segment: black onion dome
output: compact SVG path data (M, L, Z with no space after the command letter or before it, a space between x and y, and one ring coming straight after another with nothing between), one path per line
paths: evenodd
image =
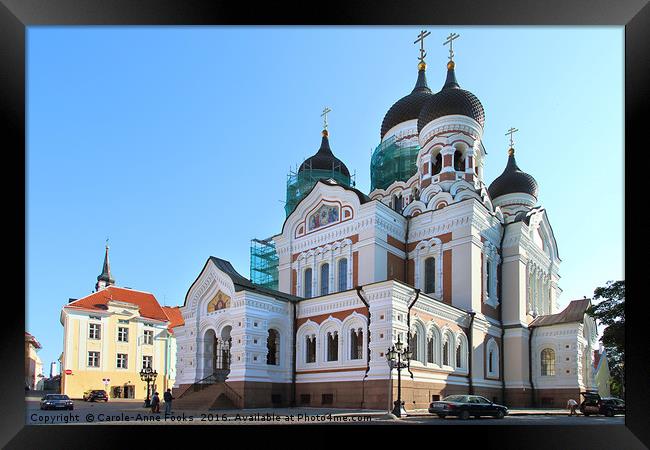
M537 200L538 189L538 185L536 181L531 175L524 172L518 167L514 155L514 150L510 148L508 161L504 172L491 183L488 189L489 194L492 199L508 194L515 193L525 193L531 195Z
M349 170L344 163L334 156L329 145L328 132L324 129L321 145L318 151L312 156L306 159L300 166L298 171L300 172L311 169L314 170L330 170L339 171L344 175L348 177L350 176Z
M406 121L417 119L423 106L426 102L433 94L427 84L425 70L423 66L418 72L418 76L416 84L414 88L410 94L402 98L392 105L384 117L381 128L381 139L393 127Z
M448 69L446 81L441 91L431 96L430 98L422 108L418 118L418 133L429 123L438 118L449 115L463 115L474 119L482 127L484 126L485 116L484 108L478 98L472 93L466 90L460 88L455 76L454 66L453 62L448 64Z

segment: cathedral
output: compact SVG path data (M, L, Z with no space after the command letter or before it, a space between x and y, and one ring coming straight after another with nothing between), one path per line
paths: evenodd
M560 256L547 212L538 202L538 183L516 164L512 127L504 172L488 185L482 173L489 160L482 139L487 117L481 100L460 85L453 56L454 33L447 38L450 56L445 69L434 73L439 90L429 87L423 39L431 33L419 34L420 54L414 89L389 107L380 128L380 141L371 158L371 192L358 191L348 168L335 156L330 143L326 108L320 148L288 176L284 226L275 236L251 243L251 279L242 276L228 261L211 255L188 290L181 309L184 325L174 329L177 345L175 406L181 408L233 408L301 406L388 409L398 397L397 372L387 361L387 351L399 340L412 354L401 374L401 396L406 410L427 408L430 402L452 394L476 394L510 407L537 406L564 407L568 398L580 399L579 392L595 388L592 357L597 345L596 323L586 313L590 299L573 300L561 311L558 305Z

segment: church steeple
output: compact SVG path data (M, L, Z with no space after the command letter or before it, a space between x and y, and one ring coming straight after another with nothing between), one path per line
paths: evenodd
M107 287L107 286L114 285L115 281L112 277L110 271L109 252L109 248L108 243L106 243L105 250L105 255L103 265L102 272L97 278L97 282L95 286L95 290L98 291Z

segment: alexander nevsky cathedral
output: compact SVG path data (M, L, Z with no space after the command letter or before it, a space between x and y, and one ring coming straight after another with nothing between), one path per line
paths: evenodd
M484 180L484 166L490 164L482 138L487 119L483 104L473 93L461 86L462 72L453 61L454 33L447 38L450 61L427 75L423 31L416 41L421 49L413 90L389 106L380 127L380 142L371 157L371 192L358 191L348 168L336 157L329 140L326 109L321 141L315 153L287 176L286 219L274 237L252 240L250 278L242 276L225 258L210 255L188 290L181 311L185 325L173 329L178 343L174 406L189 408L298 406L388 409L397 398L397 370L388 365L387 352L399 339L412 355L401 373L401 395L405 409L427 408L430 402L452 394L477 394L504 405L564 407L568 398L580 399L579 392L595 388L591 367L597 340L596 324L585 312L591 302L587 299L572 300L563 310L558 307L560 256L547 211L537 202L539 187L534 177L517 166L511 128L509 149L493 151L497 163L507 154L504 171L495 180Z

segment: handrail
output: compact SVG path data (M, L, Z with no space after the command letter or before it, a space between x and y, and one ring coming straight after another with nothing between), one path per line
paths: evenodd
M214 372L200 380L196 381L185 390L178 398L182 398L190 392L195 392L199 391L203 389L208 385L213 384L219 381L217 372Z
M224 381L222 383L225 387L224 393L229 399L232 403L234 403L237 408L242 408L243 404L243 400L240 394L238 393ZM231 398L234 393L235 399Z

